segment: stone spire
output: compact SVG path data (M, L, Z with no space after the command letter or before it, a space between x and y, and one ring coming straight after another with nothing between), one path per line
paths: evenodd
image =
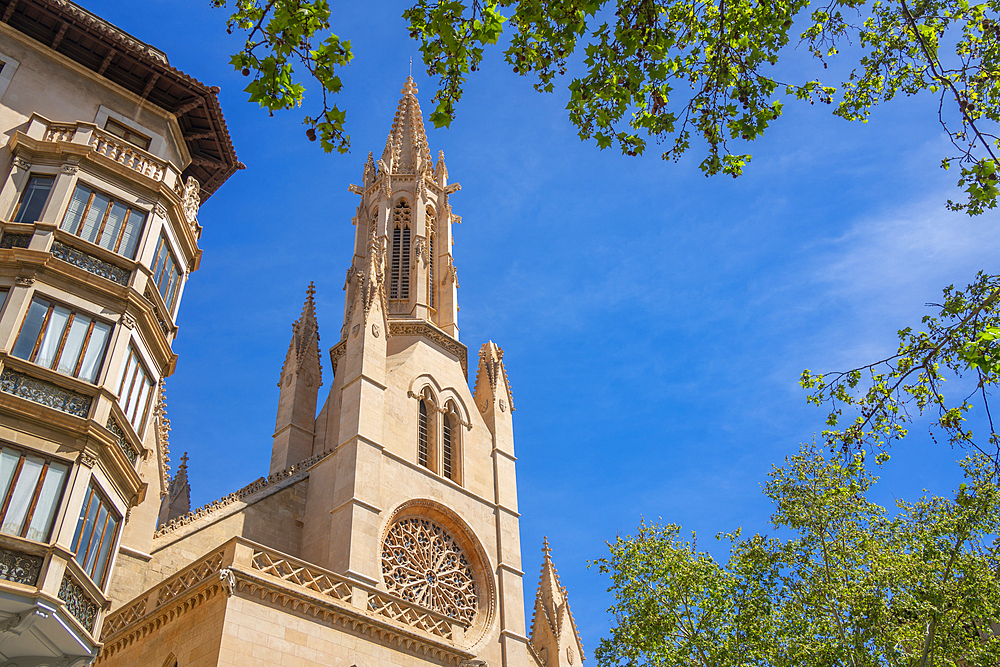
M175 475L169 485L168 493L163 496L158 518L158 525L161 526L176 518L184 515L190 512L190 487L187 475L188 455L186 451L181 458L181 462Z
M311 281L307 289L307 294L301 316L292 326L292 336L278 384L280 391L270 470L271 474L312 456L318 388L322 385L322 368L320 360L318 324L315 318L314 285Z
M543 543L543 561L531 629L530 644L546 667L579 667L585 658L582 644L569 605L565 588L561 586L556 569L552 563L550 547L546 536Z
M382 156L381 161L392 174L416 174L423 168L431 167L432 163L420 107L416 97L417 88L412 77L408 77L401 91L402 97L399 102Z

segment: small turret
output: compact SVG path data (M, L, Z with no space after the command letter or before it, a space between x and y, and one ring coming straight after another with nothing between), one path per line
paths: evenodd
M168 491L162 498L158 521L158 525L161 526L176 518L184 515L190 512L190 487L187 475L188 455L186 451L181 458L181 463L175 475L169 484Z
M315 315L314 286L312 281L307 289L307 295L300 318L292 326L293 333L279 381L280 393L272 451L270 474L282 470L311 456L313 446L318 389L322 384L322 369L320 359L318 326Z
M551 550L546 537L543 544L543 563L536 598L530 638L530 644L546 667L579 667L585 658L582 644L569 605L565 588L561 586L556 569L551 561Z

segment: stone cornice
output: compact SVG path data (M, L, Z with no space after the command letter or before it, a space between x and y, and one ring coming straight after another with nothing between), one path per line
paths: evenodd
M464 375L468 380L468 351L466 346L429 322L422 320L390 320L389 327L389 336L418 336L432 342L442 350L455 356L461 364Z

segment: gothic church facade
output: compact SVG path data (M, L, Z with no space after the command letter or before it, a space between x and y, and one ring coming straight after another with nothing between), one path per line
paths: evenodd
M0 0L0 117L8 140L0 149L0 503L0 664L23 667L258 665L572 667L583 661L583 648L546 544L531 625L526 624L512 423L513 401L500 347L487 341L471 359L459 335L452 225L459 221L448 201L461 187L450 181L442 153L432 160L413 80L407 80L380 159L369 154L356 194L355 239L346 276L344 319L329 354L333 377L323 378L313 287L309 287L282 369L269 475L193 512L189 510L186 455L172 478L163 379L174 371L176 320L187 277L201 264L199 206L240 167L214 89L169 66L166 55L67 0Z

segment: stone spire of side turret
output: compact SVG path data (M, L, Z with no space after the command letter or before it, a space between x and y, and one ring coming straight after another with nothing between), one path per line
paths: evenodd
M318 390L322 383L322 369L320 360L318 324L315 316L314 285L311 281L307 290L307 295L300 318L294 323L292 336L278 385L280 390L270 469L271 474L312 456Z
M561 584L551 558L551 550L546 537L543 544L543 561L531 628L530 643L535 652L539 656L546 667L579 667L585 658L582 644L569 606L566 589Z
M423 168L433 167L420 107L416 97L418 90L412 77L408 77L401 91L402 97L399 102L382 156L381 161L391 173L397 174L408 173L417 173Z
M186 451L181 458L181 463L175 475L169 484L168 491L162 498L158 521L158 525L162 526L174 519L190 512L190 487L187 475L188 455Z

